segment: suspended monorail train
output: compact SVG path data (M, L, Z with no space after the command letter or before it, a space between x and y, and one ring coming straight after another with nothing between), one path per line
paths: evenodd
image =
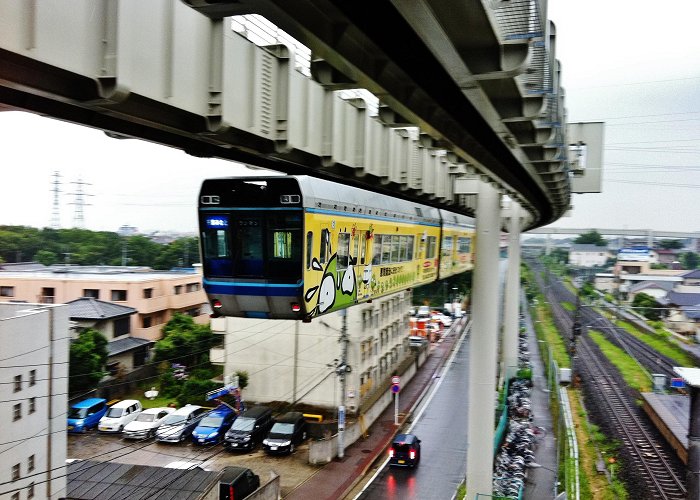
M469 217L424 205L309 176L268 176L207 179L202 184L198 205L204 289L216 315L237 317L310 320L314 317L470 270L474 261L474 220Z

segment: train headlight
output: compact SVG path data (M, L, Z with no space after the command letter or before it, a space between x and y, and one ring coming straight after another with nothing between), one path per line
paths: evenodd
M294 312L299 312L301 309L301 307L299 303L291 303L291 310Z
M217 299L215 299L212 303L212 307L216 310L217 310L221 309L222 305L221 301Z

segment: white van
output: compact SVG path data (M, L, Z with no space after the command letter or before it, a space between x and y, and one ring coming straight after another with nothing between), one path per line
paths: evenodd
M137 400L123 400L111 406L105 415L99 420L98 430L101 432L108 432L117 433L122 432L125 426L136 418L143 410L141 403Z

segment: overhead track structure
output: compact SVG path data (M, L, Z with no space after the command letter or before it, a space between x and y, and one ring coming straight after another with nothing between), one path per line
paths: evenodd
M314 175L472 215L474 199L459 188L459 179L476 177L492 183L525 208L527 228L543 226L560 218L570 206L571 191L562 90L559 85L559 66L554 56L554 26L547 20L545 0L408 0L347 2L343 0L150 0L67 0L50 2L0 1L0 109L21 109L101 129L117 137L135 137L182 149L192 155L229 159L289 173ZM230 29L230 16L259 14L311 49L310 76L297 71L293 52L284 43L258 47ZM380 101L375 115L362 99L339 98L339 90L366 89Z

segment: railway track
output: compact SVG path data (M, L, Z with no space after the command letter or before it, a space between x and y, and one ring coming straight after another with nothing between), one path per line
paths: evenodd
M584 333L579 339L575 365L582 378L587 393L601 416L609 421L622 443L623 452L627 457L630 475L638 480L637 485L630 485L630 489L638 489L642 497L666 500L680 500L686 498L687 492L677 459L659 438L656 430L636 405L635 398L631 396L619 373L607 367L601 360L602 355L597 345ZM628 351L646 366L667 373L673 363L627 332L607 322L604 329L607 336L614 337L617 344L625 343ZM560 332L570 332L563 338L568 338L573 329L574 320L572 312L565 309L561 304L561 300L570 300L574 295L562 285L549 279L546 287L537 273L534 273L550 304L553 318ZM600 322L597 318L608 321L591 309L583 311L579 319L583 325L589 325L591 321Z
M584 372L584 379L592 392L598 395L597 400L607 408L607 412L614 421L623 445L634 456L639 458L635 463L635 472L649 487L648 492L651 498L667 500L678 500L685 499L687 493L684 482L677 470L671 457L658 443L654 430L646 420L639 415L639 410L634 403L629 401L625 393L614 378L608 374L606 367L601 363L591 340L583 336L580 343L577 365L579 370Z

